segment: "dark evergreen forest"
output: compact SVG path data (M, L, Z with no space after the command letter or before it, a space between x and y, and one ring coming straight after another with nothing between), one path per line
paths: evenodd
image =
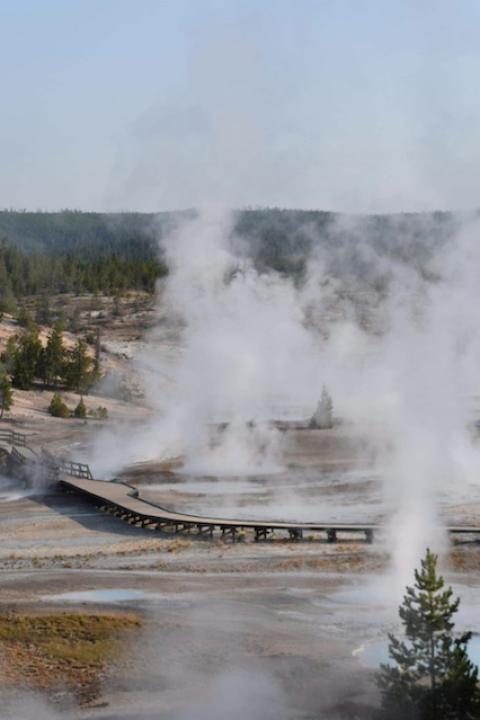
M129 213L107 214L73 211L66 211L57 213L0 211L0 309L6 310L24 297L39 294L96 292L115 296L129 290L153 291L157 279L169 273L161 251L162 237L187 213L163 213L155 214ZM451 236L457 224L455 217L446 213L351 217L326 212L273 209L239 210L235 215L233 238L238 254L250 257L259 271L273 270L299 278L304 275L308 259L317 251L327 260L326 270L334 275L369 277L369 251L373 250L377 256L387 256L401 262L412 263L420 268L427 264L434 248Z

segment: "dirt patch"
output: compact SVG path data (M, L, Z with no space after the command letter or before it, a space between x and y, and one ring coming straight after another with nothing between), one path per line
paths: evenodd
M388 558L385 553L378 553L367 552L362 547L349 544L343 547L339 546L331 552L321 549L317 552L301 554L295 554L291 557L282 556L274 557L271 552L260 558L256 558L245 556L229 557L197 558L191 561L169 562L163 559L144 565L143 569L150 569L164 572L201 573L262 573L266 571L270 573L301 572L315 571L331 573L360 573L381 571L387 566ZM130 570L132 566L128 565L118 568L124 570ZM293 554L296 548L285 547Z
M463 572L480 571L480 562L479 545L475 542L469 542L468 545L453 547L450 552L448 558L448 569Z

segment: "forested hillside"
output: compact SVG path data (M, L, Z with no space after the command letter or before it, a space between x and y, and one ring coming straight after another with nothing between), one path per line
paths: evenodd
M7 240L0 240L0 298L3 304L12 299L43 293L51 294L69 292L100 292L110 295L117 295L129 289L136 289L152 292L156 279L166 272L165 266L151 253L140 249L138 258L124 258L121 253L113 253L96 258L92 255L89 259L84 259L83 253L60 253L53 256L38 252L28 254L14 247Z
M0 309L11 309L16 302L26 295L35 295L40 293L87 292L100 292L109 295L116 295L130 289L152 292L157 278L165 274L167 270L158 252L152 226L153 216L134 214L108 215L74 212L52 213L0 212ZM155 233L161 232L161 221Z
M42 293L93 292L115 295L131 289L153 291L156 279L169 272L162 258L161 244L163 236L182 215L170 213L151 214L133 213L106 214L69 211L57 213L1 211L0 219L0 309L6 309L24 296ZM272 209L238 211L235 215L234 236L238 253L248 255L260 271L272 270L302 278L308 259L315 253L322 257L327 272L332 275L368 279L370 272L369 252L373 250L377 256L387 256L401 262L411 263L421 270L428 262L434 249L451 235L456 225L455 217L447 213L352 217L325 212Z
M155 233L162 232L162 224L168 220L168 214L157 215L136 213L106 214L75 211L66 211L57 213L0 211L0 236L8 239L11 244L23 251L50 255L69 254L82 254L85 261L109 256L119 252L123 258L135 257L138 249L144 252L146 246L153 250Z

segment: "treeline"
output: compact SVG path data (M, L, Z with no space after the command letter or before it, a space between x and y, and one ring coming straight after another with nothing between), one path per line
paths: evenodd
M329 212L280 209L243 210L237 213L234 230L238 252L250 256L259 272L271 270L300 279L304 278L310 259L315 258L321 261L325 274L348 283L361 281L368 285L376 281L378 269L373 262L374 258L407 265L423 273L434 255L456 232L461 220L453 214L445 212L352 216Z
M63 254L53 256L37 252L27 253L15 247L7 239L1 239L0 244L0 311L12 311L17 301L28 295L89 292L115 296L123 293L128 290L140 290L153 293L156 280L167 273L166 267L153 255L148 255L140 246L138 257L126 259L117 253L98 257L84 258L83 252Z
M66 254L83 255L83 259L88 262L95 258L108 257L115 254L124 259L133 259L147 250L151 254L155 253L159 238L170 221L168 214L120 213L116 214L83 212L66 210L61 212L32 212L0 211L0 236L7 237L14 246L28 253L39 253L51 256Z
M0 302L38 293L89 292L113 295L132 289L153 291L156 279L168 272L161 250L162 239L174 225L191 216L194 212L149 214L135 213L106 214L71 211L56 213L0 211L0 238L5 238L0 245ZM459 219L448 213L377 215L356 217L327 212L266 208L235 212L232 240L238 254L249 256L260 273L271 270L300 279L304 278L311 256L321 257L325 273L342 279L348 283L360 281L369 285L379 280L372 276L372 255L412 265L420 272L427 272L431 256L455 233Z
M57 213L0 211L0 311L13 311L17 302L26 296L45 294L72 293L99 293L111 296L120 295L129 290L153 292L156 280L168 273L158 249L158 240L168 223L168 218L140 213L105 214L68 211Z

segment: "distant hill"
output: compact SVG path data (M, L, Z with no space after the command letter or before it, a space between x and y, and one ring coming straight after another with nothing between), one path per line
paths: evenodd
M55 213L0 211L0 286L0 294L18 297L41 292L98 291L114 294L132 288L153 290L155 279L168 271L162 259L161 247L162 238L172 225L187 213L98 213L67 211ZM453 234L458 224L458 218L448 213L383 215L354 217L327 212L275 209L242 210L235 213L234 247L240 255L249 255L259 271L274 270L297 278L303 278L309 258L316 255L322 262L326 273L339 277L371 280L372 255L411 264L421 271L427 264L433 252Z
M0 237L6 238L13 245L24 252L45 253L51 255L82 252L100 257L119 252L127 257L130 253L145 252L146 247L153 251L154 239L154 222L161 229L163 217L151 214L129 213L111 214L69 211L55 213L0 211Z
M458 223L451 213L433 213L351 216L328 212L269 208L239 211L235 213L235 231L243 239L260 264L271 267L276 256L293 256L304 257L314 246L365 240L380 253L390 252L398 255L410 251L413 245L428 244L428 237L443 238L451 233ZM171 225L192 212L178 213L93 213L67 210L60 212L34 212L0 211L0 237L24 252L46 253L52 255L83 252L87 257L91 254L99 257L118 254L125 258L156 252L158 243Z
M37 213L2 211L0 215L0 309L12 311L17 302L26 295L47 294L66 292L99 292L114 295L130 289L153 291L156 279L166 273L167 269L159 254L156 238L168 221L158 216L137 214L102 214L67 211L59 213Z
M352 216L320 211L305 211L274 209L241 211L237 214L236 231L246 244L257 266L262 269L271 268L281 271L298 273L305 269L305 262L315 254L324 261L327 272L339 277L355 269L361 271L363 265L368 264L370 254L405 262L424 263L432 252L452 236L459 224L457 217L450 213L432 213Z

